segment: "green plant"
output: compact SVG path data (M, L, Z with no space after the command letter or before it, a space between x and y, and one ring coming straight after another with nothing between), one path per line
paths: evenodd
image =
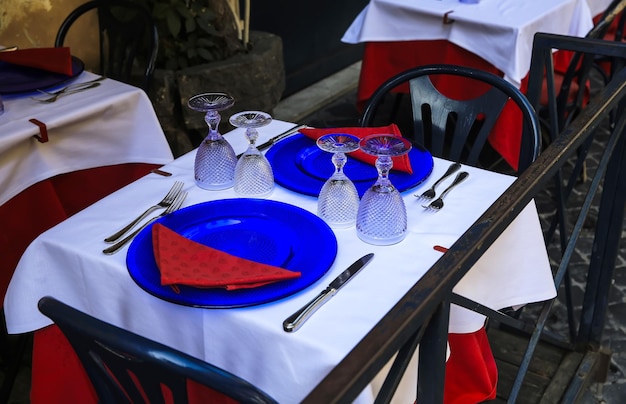
M241 38L240 22L235 14L232 0L139 0L147 6L156 22L159 34L159 50L156 67L174 70L200 64L224 60L232 56L246 51L246 46Z

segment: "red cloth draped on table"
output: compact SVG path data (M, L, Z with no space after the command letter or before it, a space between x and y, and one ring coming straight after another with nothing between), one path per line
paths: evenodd
M101 167L59 175L31 186L14 197L0 207L0 222L4 228L0 235L0 292L3 299L16 266L26 247L41 233L109 194L143 176L159 165L136 163Z
M34 343L31 400L32 404L62 402L87 404L97 402L97 397L83 368L67 340L56 326L50 326L35 333ZM497 369L484 328L473 333L449 335L450 355L446 367L446 375L444 395L444 404L465 404L476 403L495 398L497 381ZM189 403L233 403L233 401L210 389L192 382L188 382Z

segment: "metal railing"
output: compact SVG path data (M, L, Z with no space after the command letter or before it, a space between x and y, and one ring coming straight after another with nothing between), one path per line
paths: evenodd
M375 402L389 402L412 355L419 345L420 353L417 387L419 402L436 403L443 401L448 320L453 288L530 201L545 188L574 156L579 149L596 131L613 110L621 110L626 102L626 68L615 74L611 81L591 101L570 124L541 154L536 160L432 267L302 402L309 403L341 403L353 401L388 362L397 354L390 372ZM565 272L589 205L596 192L602 192L593 256L589 272L600 279L586 292L581 324L575 343L591 347L599 343L606 305L602 306L601 296L609 285L621 231L626 191L626 138L623 134L626 118L626 113L613 126L595 175L591 180L590 191L580 208L581 214L577 219L555 274L555 284L559 284ZM569 44L576 50L626 57L626 46L577 38ZM550 307L540 313L530 337L536 343L541 336ZM539 93L529 91L529 100L537 106ZM531 71L536 79L545 66L542 62L539 70ZM530 360L532 351L523 360ZM545 35L550 40L556 36Z

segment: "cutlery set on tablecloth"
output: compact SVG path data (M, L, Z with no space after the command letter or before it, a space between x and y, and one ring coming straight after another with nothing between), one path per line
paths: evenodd
M84 82L71 84L53 92L50 92L38 89L37 91L46 96L45 98L31 97L31 98L39 102L44 103L52 103L58 100L60 97L73 94L94 88L100 86L100 82L107 77L101 76L96 79Z
M118 231L108 237L103 241L114 244L102 251L106 254L114 254L138 235L142 230L155 221L179 209L187 195L182 189L184 185L181 181L176 181L163 199L147 209L135 219ZM372 260L374 253L369 253L359 259L347 268L313 299L283 321L283 329L287 332L295 332L301 327L303 323L325 303L358 272ZM423 201L430 201L429 205L423 205L426 210L437 211L443 208L443 198L450 193L452 189L465 180L469 174L464 171L460 172L452 182L437 198L436 188L460 169L461 165L453 162L444 174L427 190L420 194L414 195ZM306 125L297 125L259 146L260 150L268 148L281 140L290 136L302 129ZM153 212L160 209L164 209L161 213L140 224ZM185 299L194 299L193 295L183 298L183 305ZM238 303L236 303L227 307L238 307ZM307 281L309 283L298 289L308 286L313 282ZM205 307L219 307L210 304ZM150 293L155 294L154 290Z
M421 205L426 209L432 211L440 211L444 206L443 198L454 188L468 177L470 174L464 171L459 173L454 180L440 195L437 199L434 199L436 195L436 187L461 168L461 164L457 163L452 163L444 174L428 189L421 194L415 194L414 196L422 200L427 201L432 200L429 204Z
M180 181L176 181L172 187L160 202L150 207L139 216L119 231L108 237L103 241L110 243L117 242L113 245L103 250L104 254L113 254L130 241L142 230L149 224L162 217L180 208L188 193L181 190L184 184ZM162 213L152 218L146 222L139 228L123 239L119 241L119 239L133 228L151 213L159 209L165 209Z

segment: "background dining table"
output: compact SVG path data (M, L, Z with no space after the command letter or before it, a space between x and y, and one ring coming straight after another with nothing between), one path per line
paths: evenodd
M611 0L530 0L522 2L514 0L481 0L476 4L461 3L457 0L427 0L416 2L408 2L401 0L371 0L345 32L342 41L349 44L365 43L357 94L357 106L361 109L374 92L384 81L401 72L413 67L431 64L445 64L462 65L480 69L503 77L525 92L527 85L527 75L530 68L533 38L536 32L541 32L584 37L593 26L593 16L605 10ZM516 170L520 139L521 116L513 105L507 105L489 139L490 143L511 166ZM483 88L449 80L444 83L436 82L437 88L449 97L460 99L473 98L485 92ZM568 55L558 52L555 61L557 68L564 71L569 61ZM397 91L408 93L408 86Z
M195 155L194 150L164 166L170 177L149 174L97 202L39 236L26 250L13 277L4 301L8 332L14 333L34 332L32 403L59 400L87 402L94 400L93 393L75 358L70 360L71 351L49 319L38 312L37 303L42 296L50 295L94 316L212 363L247 379L282 403L299 403L442 255L434 245L451 246L516 178L464 165L470 177L447 198L445 208L438 213L427 212L413 194L429 187L447 168L450 162L435 158L432 172L425 181L403 192L409 223L408 235L402 242L389 246L374 246L359 240L354 228L332 230L338 245L336 256L327 272L312 284L288 296L263 304L234 308L192 307L182 301L171 302L147 292L134 281L127 266L128 246L113 255L103 255L104 239L162 197L176 180L183 181L188 194L184 208L210 201L221 201L239 198L233 190L207 191L195 186L193 171ZM496 309L551 299L556 293L534 202L530 203L455 288L456 292ZM282 321L314 297L336 276L356 259L370 252L375 252L375 259L295 333L283 332ZM472 335L484 330L484 316L453 305L450 320L450 335ZM277 185L268 200L283 202L315 214L318 198L301 194ZM259 130L259 143L292 127L292 123L276 120ZM238 153L245 151L247 143L242 128L224 135ZM415 397L415 369L406 376L398 394L412 401ZM359 397L357 402L369 403L379 386L382 373ZM495 387L495 379L488 384L485 398ZM489 366L482 359L466 366ZM455 355L455 347L451 341L450 361Z
M98 82L98 86L81 92L63 96L51 103L43 103L36 100L48 97L36 91L27 91L20 93L3 94L5 112L0 117L0 218L3 228L0 238L0 296L4 295L10 279L21 255L31 241L44 231L121 187L145 175L154 169L173 160L173 156L150 101L143 90L109 78ZM86 71L48 90L58 90L67 85L98 79L98 75Z

